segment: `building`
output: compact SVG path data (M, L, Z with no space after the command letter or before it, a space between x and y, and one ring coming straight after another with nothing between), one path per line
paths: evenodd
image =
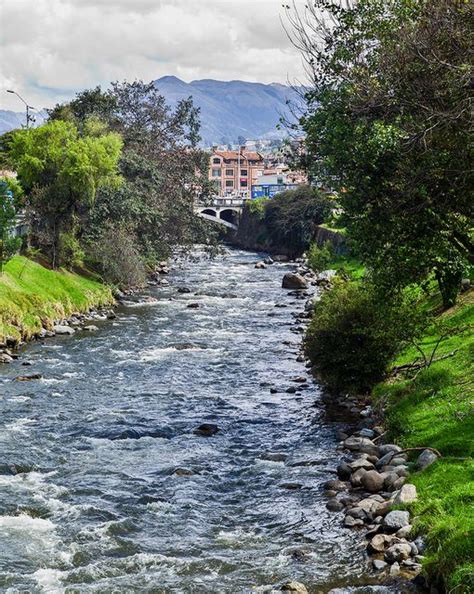
M281 173L272 173L268 174L266 173L259 177L256 183L252 185L251 194L252 199L261 198L273 198L277 193L295 189L301 184L293 183L289 176L289 175Z
M264 167L264 159L262 155L255 151L249 151L244 148L237 150L222 150L214 149L211 154L209 169L209 180L215 183L216 194L220 196L240 196L244 198L250 198L251 188L263 173Z

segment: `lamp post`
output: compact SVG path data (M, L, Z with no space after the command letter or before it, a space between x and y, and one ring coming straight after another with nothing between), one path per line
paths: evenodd
M29 105L16 91L10 89L6 89L8 93L14 94L25 104L26 108L26 127L28 130L30 122L34 122L35 121L35 117L31 115L30 114L29 110L31 109L35 109L35 108Z

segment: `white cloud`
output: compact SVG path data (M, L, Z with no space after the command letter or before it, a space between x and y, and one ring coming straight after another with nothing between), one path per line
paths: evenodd
M189 80L201 78L236 79L265 82L283 82L301 77L302 70L300 57L287 38L280 24L281 0L0 0L0 56L2 88L0 96L0 108L16 110L20 107L16 98L4 92L11 86L37 107L48 106L73 95L75 91L100 84L106 87L111 80L136 79L152 80L170 74Z

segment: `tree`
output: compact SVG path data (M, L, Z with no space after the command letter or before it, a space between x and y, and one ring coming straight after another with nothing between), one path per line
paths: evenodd
M308 109L301 122L306 133L311 173L339 192L349 233L363 258L372 267L380 283L403 286L421 280L432 273L436 276L445 307L454 303L463 272L472 256L472 244L469 233L472 224L471 201L470 107L471 102L470 31L474 13L472 3L454 3L447 0L427 0L423 2L368 0L339 3L316 0L304 14L291 16L296 43L305 56L312 83L306 97Z
M17 131L13 134L9 147L9 158L17 170L19 179L27 195L27 211L31 217L33 242L43 249L54 267L61 264L60 243L61 232L70 232L80 235L83 231L82 225L94 203L98 189L105 186L117 187L121 182L117 167L122 145L121 137L114 132L104 133L98 125L85 126L84 133L80 134L74 123L57 120L35 129Z
M125 182L119 192L111 191L106 188L100 191L91 215L88 237L93 242L101 233L108 221L115 221L133 235L140 254L149 263L169 256L174 249L189 246L196 242L207 243L214 241L215 234L207 223L194 214L194 200L207 197L211 190L207 180L208 154L197 148L199 137L199 112L193 105L191 99L182 100L172 110L154 85L136 81L132 83L113 83L109 92L116 108L108 121L109 126L120 133L124 140L124 149L120 164L120 170Z
M15 198L14 193L10 188L10 184L19 191L19 187L15 181L17 180L9 180L2 178L0 180L0 274L3 274L4 265L17 251L21 245L21 239L18 237L14 237L12 233L14 228L16 214L17 214L14 202Z

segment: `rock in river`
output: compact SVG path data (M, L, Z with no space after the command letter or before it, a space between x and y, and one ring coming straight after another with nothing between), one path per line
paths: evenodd
M210 423L204 423L195 428L193 432L197 435L208 437L215 435L220 429L217 425Z
M289 592L295 594L308 594L308 590L306 588L302 583L294 581L291 581L286 583L281 586L281 591L284 592Z
M291 289L307 289L308 287L307 281L300 275L296 273L291 273L289 272L284 275L282 282L282 288Z
M72 327L63 325L55 325L53 328L55 334L60 335L71 335L75 333L75 331Z

